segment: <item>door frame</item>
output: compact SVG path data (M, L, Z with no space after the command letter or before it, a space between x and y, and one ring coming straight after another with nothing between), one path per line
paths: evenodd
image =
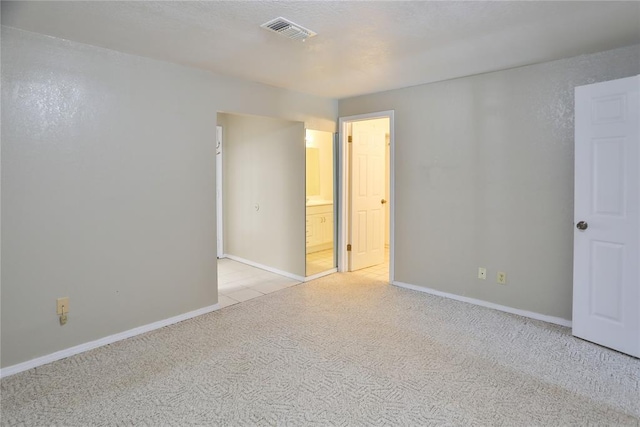
M349 232L349 201L350 183L348 179L350 170L350 160L348 146L346 139L348 124L359 121L381 118L389 118L389 132L390 154L389 163L390 167L389 200L389 210L390 214L388 219L390 231L389 242L389 283L393 283L394 279L395 226L395 140L394 109L364 114L340 117L338 130L339 136L339 150L338 183L339 187L338 238L337 250L338 272L348 272L348 258L347 247Z
M223 205L223 126L217 124L216 129L216 219L216 238L217 258L224 258L224 225L223 216L224 212Z

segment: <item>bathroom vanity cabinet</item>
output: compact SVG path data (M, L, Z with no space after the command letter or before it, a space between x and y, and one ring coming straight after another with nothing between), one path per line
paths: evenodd
M326 205L307 206L306 223L306 253L310 253L333 248L334 223L333 210L333 204L324 204Z

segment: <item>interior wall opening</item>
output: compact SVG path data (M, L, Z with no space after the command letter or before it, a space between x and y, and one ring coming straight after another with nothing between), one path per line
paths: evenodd
M341 224L339 234L340 238L338 264L339 271L358 271L373 278L380 279L391 282L393 277L393 111L340 118L342 157L340 163L341 187L344 193L341 198L343 206L340 212Z
M336 231L335 198L336 194L335 183L335 148L334 133L307 129L305 138L306 182L306 207L305 232L306 274L307 278L316 276L324 273L328 274L337 271L336 264L335 239Z
M221 192L217 198L222 204L216 208L222 219L218 224L218 233L222 238L223 253L218 256L218 284L219 302L223 307L303 282L305 271L305 250L302 223L305 216L305 134L304 123L274 118L227 113L217 113L217 124L222 128L218 132L217 165L223 166L217 172L217 191Z

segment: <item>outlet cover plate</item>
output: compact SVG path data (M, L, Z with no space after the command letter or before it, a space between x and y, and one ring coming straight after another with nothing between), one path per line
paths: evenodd
M486 280L487 276L487 273L486 268L480 267L479 266L478 273L478 279Z
M507 283L507 276L505 272L498 272L497 275L497 283L502 285L506 285Z
M64 305L64 314L68 313L69 311L69 297L63 297L57 299L57 314L62 316L63 312L62 308Z

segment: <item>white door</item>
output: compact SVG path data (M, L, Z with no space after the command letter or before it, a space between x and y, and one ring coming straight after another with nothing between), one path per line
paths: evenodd
M223 181L222 150L222 126L217 126L216 129L216 195L217 237L217 257L220 258L224 256L223 239L223 213L222 190Z
M352 123L351 180L351 216L350 220L351 228L351 252L349 270L352 271L383 263L385 258L384 248L385 226L385 167L386 137L388 122L384 119L359 121Z
M639 98L640 76L578 87L575 92L575 202L574 247L573 335L640 358L640 183Z

